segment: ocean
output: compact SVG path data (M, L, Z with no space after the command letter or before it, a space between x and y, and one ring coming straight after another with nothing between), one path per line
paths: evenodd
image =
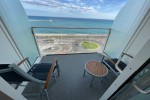
M67 27L68 29L64 29L48 28L34 28L34 33L39 34L107 34L109 31L106 29L87 29L90 28L111 28L113 23L113 20L94 19L90 19L76 18L71 18L57 17L53 17L37 16L28 16L30 23L31 27ZM69 29L70 28L80 28L78 29ZM81 28L88 28L86 29L79 29Z

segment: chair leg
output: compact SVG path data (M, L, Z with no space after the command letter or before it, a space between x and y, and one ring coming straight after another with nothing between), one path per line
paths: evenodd
M95 77L96 76L93 76L90 86L91 88Z
M53 74L52 77L53 75L55 81L56 83L56 78L54 72L51 74Z
M85 71L87 70L84 70L83 77L85 76Z
M40 86L40 99L42 97L43 93L43 86L44 85L40 84L41 88Z
M103 76L101 79L101 84L103 80Z
M59 67L57 68L58 76L60 76L60 68Z
M49 98L48 94L47 89L44 89L47 100L49 100Z

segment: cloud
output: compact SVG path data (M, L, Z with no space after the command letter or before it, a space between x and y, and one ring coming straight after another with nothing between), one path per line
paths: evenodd
M103 0L99 0L100 3L103 3L105 1Z
M70 11L74 11L75 10L80 12L84 12L88 11L93 10L92 8L87 6L83 6L84 5L84 4L80 2L79 4L79 0L78 1L78 3L76 4L68 3L64 3L54 0L21 0L22 4L26 3L29 4L40 6L46 7L49 8L55 8L62 9L66 9L66 12L69 8ZM74 0L70 0L68 1L72 1ZM79 5L83 5L81 6Z
M113 2L118 0L115 0L82 0L20 0L26 11L28 15L33 14L30 12L34 11L36 11L32 13L39 15L37 14L41 15L40 12L42 13L44 12L48 12L50 13L49 16L56 16L60 15L58 16L62 17L66 16L71 17L85 17L96 18L94 17L103 18L108 18L108 16L109 14L112 18L109 19L114 19L118 12L122 7L122 6L126 3L117 1L119 2L115 2ZM93 14L94 16L90 15ZM46 15L48 14L43 14ZM123 0L125 1L127 0Z

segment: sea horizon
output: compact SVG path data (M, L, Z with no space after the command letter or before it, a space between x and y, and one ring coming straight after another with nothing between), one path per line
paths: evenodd
M95 19L79 18L62 17L58 17L44 16L28 16L28 17L31 27L62 27L62 29L48 28L42 28L34 29L34 32L36 32L36 34L49 34L53 33L58 34L107 34L113 23L113 20ZM70 28L87 28L85 29L69 29ZM89 29L91 28L107 28L105 29ZM63 29L63 27L67 27L68 29Z
M57 17L53 16L41 16L39 15L35 16L32 15L28 16L28 18L33 17L41 17L54 18L65 18L78 19L89 19L102 20L107 20L114 21L114 19L103 19L93 18L89 18L77 17L59 17L55 16Z

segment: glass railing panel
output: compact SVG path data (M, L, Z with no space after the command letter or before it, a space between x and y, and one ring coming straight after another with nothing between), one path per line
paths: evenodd
M102 53L105 46L105 45L107 38L108 34L110 33L110 29L106 28L79 28L61 27L33 27L33 32L35 36L39 49L42 55L49 54L62 54L79 53L87 53L98 52Z

